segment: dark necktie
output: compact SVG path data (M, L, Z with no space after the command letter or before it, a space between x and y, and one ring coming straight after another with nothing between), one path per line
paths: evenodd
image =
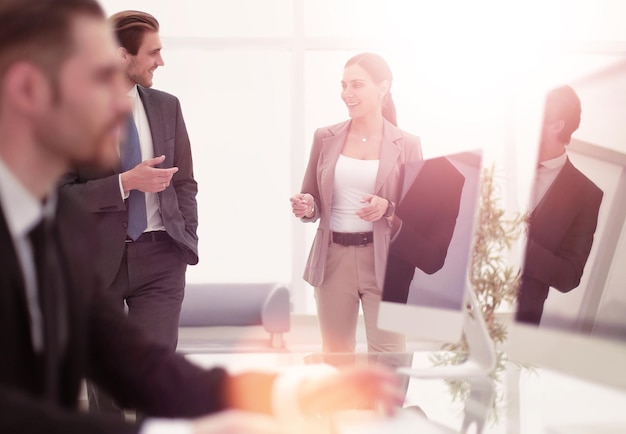
M145 193L138 190L131 190L128 197L127 202L129 217L127 232L128 237L135 240L143 233L147 226L147 215L145 199ZM138 133L132 115L128 115L126 139L121 147L120 152L122 170L127 171L133 168L141 162L141 153Z
M59 251L51 222L44 220L32 229L29 235L31 242L37 275L39 302L42 313L43 321L45 381L45 396L53 402L57 402L59 398L59 382L62 361L68 341L69 332L68 301L66 296L64 268L59 259Z

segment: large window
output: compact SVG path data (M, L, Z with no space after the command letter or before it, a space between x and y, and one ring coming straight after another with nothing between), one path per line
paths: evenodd
M301 278L316 225L301 223L291 215L288 198L299 189L315 128L345 120L347 115L340 98L340 82L344 62L358 51L375 51L385 56L396 78L392 87L400 127L421 137L426 157L475 148L484 148L487 159L496 162L505 178L504 195L510 209L520 209L520 180L525 179L519 162L533 157L534 136L522 143L516 102L523 90L518 83L566 81L614 62L626 53L622 22L626 9L618 0L537 2L460 1L456 2L418 2L407 0L251 0L208 1L101 0L108 14L131 8L153 13L160 21L166 66L155 72L155 87L179 96L193 147L195 174L199 182L200 264L188 269L188 282L283 281L291 287L294 312L314 312L312 290ZM589 124L580 128L587 135Z

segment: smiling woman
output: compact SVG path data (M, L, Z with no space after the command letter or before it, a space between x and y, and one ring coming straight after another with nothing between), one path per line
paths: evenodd
M315 132L309 161L300 193L291 197L293 214L305 222L320 221L304 275L306 281L314 286L324 352L354 352L356 345L355 337L359 305L362 304L369 352L402 352L405 348L404 336L384 331L377 327L378 308L380 303L390 241L398 229L399 221L394 212L404 181L405 165L421 161L420 140L396 127L396 114L391 92L393 78L390 68L381 56L371 53L361 53L349 59L345 65L341 82L342 88L341 98L348 109L350 120L319 129Z

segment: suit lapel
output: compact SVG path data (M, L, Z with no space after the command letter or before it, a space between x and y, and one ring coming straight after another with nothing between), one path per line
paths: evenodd
M10 233L2 209L0 205L0 262L3 268L3 275L1 280L3 281L2 287L3 291L7 291L3 285L9 284L12 290L14 289L18 292L17 297L21 302L25 310L27 305L25 291L25 285L20 266Z
M541 215L544 211L548 213L557 213L569 211L564 207L550 205L556 203L565 203L569 201L569 196L576 190L574 186L571 182L571 178L575 175L575 169L568 158L565 164L554 180L552 184L542 199L533 212L532 216Z
M401 151L401 143L402 135L400 130L392 124L385 120L384 123L383 136L380 153L379 167L375 187L376 194L380 194L381 189L385 183L386 180L393 170Z
M157 102L154 101L153 94L148 90L138 85L138 92L144 107L150 128L154 151L154 156L157 156L167 154L165 149L164 142L165 133L164 128L163 114Z
M323 191L326 192L325 197L332 197L333 187L334 183L335 167L340 154L347 137L348 129L351 121L347 121L343 123L330 128L328 129L332 135L322 138L321 163L322 172L327 173L327 176L322 176L321 179L322 184L319 188ZM330 208L331 204L325 204Z

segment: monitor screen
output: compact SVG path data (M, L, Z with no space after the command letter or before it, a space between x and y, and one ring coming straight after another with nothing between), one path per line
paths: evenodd
M567 160L557 165L550 163L537 167L531 188L529 227L523 266L524 271L517 304L516 318L509 331L509 351L511 359L537 366L541 366L612 386L626 387L626 267L626 130L622 120L626 118L626 63L622 61L570 84L583 106L579 125L566 149ZM543 127L539 150L539 163L546 143L546 122ZM549 106L547 98L544 117L548 118ZM558 171L553 178L546 174L552 170Z
M477 151L459 153L425 160L416 166L406 168L406 181L401 199L396 208L396 214L402 221L401 227L391 243L378 321L380 328L405 334L409 337L425 341L456 342L461 338L464 318L464 302L467 289L468 273L481 168L481 153Z

